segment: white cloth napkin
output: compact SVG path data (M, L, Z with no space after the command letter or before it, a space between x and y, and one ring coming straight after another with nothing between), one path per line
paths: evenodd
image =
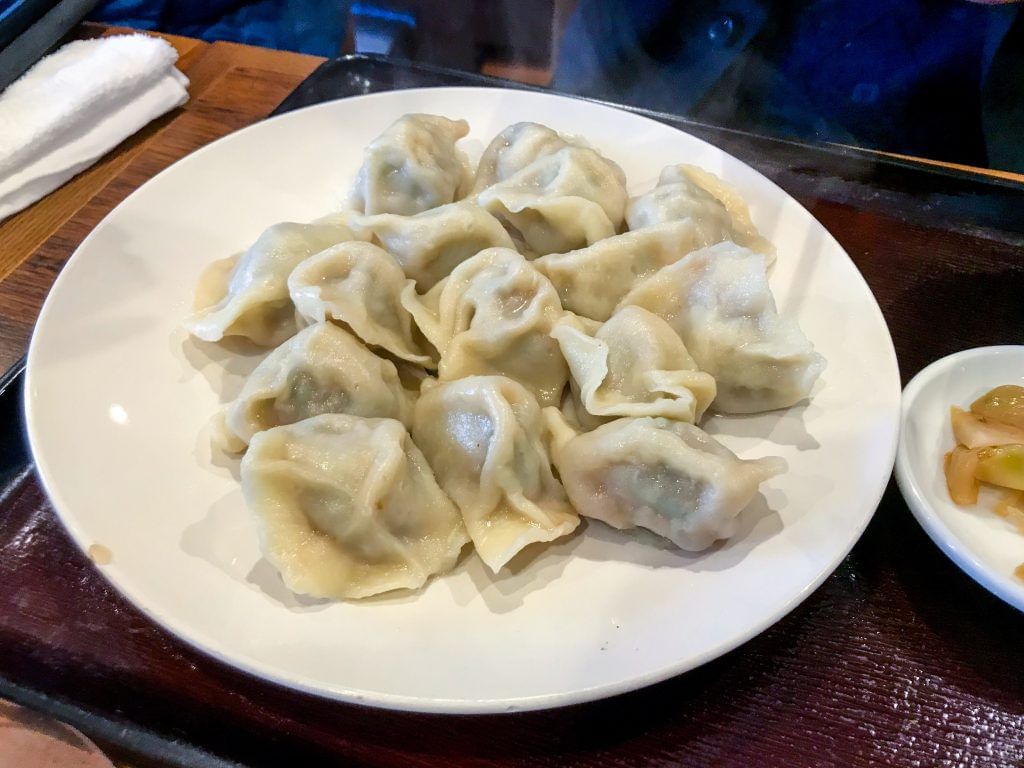
M174 67L178 52L164 40L143 35L127 35L72 42L40 61L0 95L0 221L28 206L96 162L104 154L157 117L186 102L188 79Z

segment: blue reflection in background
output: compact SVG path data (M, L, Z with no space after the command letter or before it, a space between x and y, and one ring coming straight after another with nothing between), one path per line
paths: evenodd
M564 26L550 70L553 89L656 109L738 129L801 140L837 142L969 164L1024 171L1024 20L1016 3L991 5L955 0L695 0L579 0ZM487 3L468 0L402 0L356 3L310 0L106 0L93 15L97 20L215 40L229 40L326 56L339 55L347 38L352 41L351 10L371 29L363 38L384 40L371 49L473 70L495 52L494 39L481 45L472 20L502 25L508 39L499 54L510 61L536 59L532 38L545 34L534 16L553 4L510 0ZM388 48L389 26L408 38L401 48ZM428 39L439 24L449 30L444 43L430 45Z

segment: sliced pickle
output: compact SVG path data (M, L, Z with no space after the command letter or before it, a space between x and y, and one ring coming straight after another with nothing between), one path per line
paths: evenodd
M1024 387L1017 385L1002 385L991 390L973 403L970 408L972 412L992 422L998 422L1019 428L1024 430Z
M1024 444L1015 444L979 449L975 452L977 456L977 465L975 471L975 476L978 480L1008 488L1024 490Z
M948 490L952 499L956 504L967 505L972 505L977 502L979 490L979 483L975 473L978 462L977 452L958 445L954 450L945 455L945 472Z
M1012 444L1024 444L1024 429L999 422L992 422L978 415L953 406L951 410L951 418L953 433L958 443L969 448L979 448Z

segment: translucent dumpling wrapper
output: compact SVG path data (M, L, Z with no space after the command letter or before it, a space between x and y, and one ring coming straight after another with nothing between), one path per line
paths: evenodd
M569 374L557 343L549 334L555 322L563 313L555 288L523 256L510 249L494 248L482 252L459 265L451 274L422 297L410 285L402 294L403 305L411 312L419 328L440 353L439 378L446 381L473 375L504 375L521 382L544 405L557 404Z
M477 192L511 177L538 159L554 153L569 145L570 141L552 129L540 124L529 122L520 122L507 127L492 140L483 153L477 169L473 190Z
M543 412L554 463L573 506L584 516L597 519L619 529L646 528L688 551L699 551L735 534L738 514L754 499L761 483L785 471L787 463L777 456L743 461L699 427L668 419L644 417L619 419L578 435L555 407Z
M669 222L634 232L628 232L606 238L587 247L564 253L549 254L533 261L534 266L552 281L557 290L564 308L578 315L601 321L607 320L630 289L665 266L674 262L703 245L692 221Z
M459 264L488 247L514 247L512 240L500 222L481 207L470 201L460 201L411 216L384 214L358 218L351 224L356 233L380 245L393 256L407 276L415 280L419 290L426 291L449 274Z
M386 213L412 215L455 201L467 192L472 180L466 159L455 143L468 133L468 124L463 120L454 121L441 116L422 114L407 114L397 120L364 149L364 159L350 196L350 203L354 210L370 215Z
M693 223L695 247L709 246L724 241L731 241L765 255L769 265L775 260L775 247L755 228L747 204L737 191L714 174L693 165L681 164L665 167L661 173L658 185L652 191L629 201L626 211L626 219L630 230L640 230L671 221L687 221Z
M399 359L427 367L436 367L436 352L418 330L410 313L401 304L401 293L410 281L389 253L367 242L345 242L328 248L303 262L288 277L288 291L298 313L306 323L333 321L347 327L367 345L378 348Z
M623 225L627 197L624 174L618 166L592 149L576 146L568 146L552 154L545 155L506 179L481 191L477 196L477 202L504 223L529 252L538 255L561 252L586 246L612 235Z
M215 437L226 450L243 451L257 432L327 413L344 413L357 416L391 418L410 423L411 403L394 364L375 355L347 331L328 323L321 323L305 329L270 353L249 376L239 395L223 412L221 428Z
M356 239L354 234L344 222L344 217L338 216L307 224L282 223L271 226L242 254L211 263L202 274L197 287L193 314L186 322L186 328L191 334L204 341L215 342L229 336L244 337L261 346L276 346L297 332L295 309L289 295L287 281L292 270L310 256L340 242Z
M294 592L318 598L355 599L399 589L417 589L432 575L451 570L468 538L458 510L437 484L431 468L400 421L335 414L326 414L256 434L241 464L242 489L249 508L255 513L264 555L280 573L286 586Z
M572 392L580 405L573 410L582 425L591 428L616 417L633 416L659 416L696 424L716 395L714 377L700 371L678 336L665 321L640 307L626 306L615 313L607 322L600 324L567 315L554 326L551 334L558 342L570 369Z
M558 480L554 477L542 436L541 410L532 395L515 381L499 376L474 376L425 388L414 410L413 435L436 473L439 483L460 508L467 530L481 559L495 574L528 544L552 541L574 531L580 520L570 505Z
M727 242L694 252L664 268L631 290L619 306L638 305L665 319L682 340L700 369L714 376L718 390L712 408L725 413L752 413L788 407L808 397L826 364L794 321L779 315L767 278L764 256L732 243Z

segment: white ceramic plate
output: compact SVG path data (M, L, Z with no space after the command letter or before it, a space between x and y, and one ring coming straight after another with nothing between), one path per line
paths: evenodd
M982 487L977 506L959 507L949 497L943 470L943 455L955 446L948 409L954 405L967 409L973 401L994 387L1004 384L1024 384L1024 346L997 346L966 350L938 360L919 372L906 387L903 398L901 432L896 467L898 484L910 508L926 532L950 559L981 585L1017 609L1024 611L1024 583L1013 575L1014 569L1024 562L1024 537L1007 521L997 516L992 509L1001 493L994 488Z
M82 548L100 544L113 552L102 573L149 616L198 648L253 674L317 694L385 707L446 712L485 712L558 706L627 691L676 675L734 648L781 618L818 586L848 552L870 519L889 476L895 452L900 392L894 349L876 301L846 254L817 220L773 183L713 146L659 123L602 105L544 94L505 90L449 88L392 92L322 104L260 123L194 153L145 184L97 226L68 263L49 296L30 347L26 396L28 429L41 476L66 526ZM468 145L477 152L498 131L514 121L533 120L585 137L625 168L633 194L651 188L663 165L683 161L702 165L743 190L759 228L777 244L779 256L771 281L783 313L797 318L829 365L809 405L757 417L713 419L708 428L744 458L778 453L789 460L790 472L768 483L763 496L745 512L735 540L696 556L592 523L572 539L542 550L516 572L492 579L474 556L422 591L352 604L322 604L294 598L263 558L232 467L212 463L206 424L222 399L234 395L257 360L188 340L179 327L190 307L197 277L206 262L241 250L275 221L313 219L339 206L361 161L361 148L405 112L434 112L467 119L473 130Z

